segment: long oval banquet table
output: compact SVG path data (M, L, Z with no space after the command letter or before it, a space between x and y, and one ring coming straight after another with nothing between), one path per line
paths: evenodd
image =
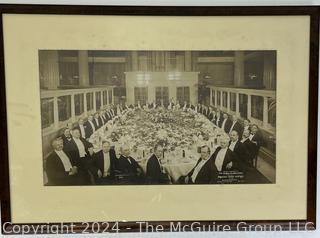
M173 183L176 183L180 176L185 176L195 165L200 156L199 147L205 145L209 146L212 154L219 145L219 138L224 132L207 119L205 116L192 110L186 111L179 110L173 111L165 110L131 109L122 114L115 117L93 133L89 140L93 144L95 153L101 150L103 140L110 141L116 152L117 158L120 158L120 149L122 145L128 145L132 148L130 156L136 160L145 172L148 159L153 153L152 149L156 143L161 145L165 148L161 162L162 167L166 173L170 176ZM258 170L248 167L245 172L247 176L246 183L270 183ZM129 125L125 124L130 121Z

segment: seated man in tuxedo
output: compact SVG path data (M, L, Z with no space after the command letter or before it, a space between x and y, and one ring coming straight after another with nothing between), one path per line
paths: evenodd
M115 112L116 108L114 104L110 104L109 107L109 112L111 113L112 117L115 117L116 116Z
M93 117L94 116L90 115L89 114L87 122L84 124L85 128L86 138L90 138L90 136L94 133L96 129L94 124L93 121Z
M163 149L160 145L156 145L154 149L154 154L148 159L146 171L147 182L151 184L165 184L170 182L168 175L168 174L165 173L163 168L161 164L161 159L163 159Z
M179 183L192 184L206 184L215 183L217 179L217 171L213 163L212 157L210 157L210 148L207 146L202 146L201 149L201 155L194 168L185 176L183 176L178 179Z
M243 171L244 171L245 168L244 167L249 165L250 155L248 150L247 149L239 139L239 136L237 131L236 130L232 130L230 134L230 141L229 148L232 152L233 151L236 156L236 160L234 162L234 166L232 166L238 170Z
M89 171L91 171L92 165L92 160L91 156L93 155L93 145L89 142L81 137L79 129L75 128L72 132L72 139L71 143L67 145L66 151L68 151L72 157L72 158L74 162L77 166L79 170L81 170L89 176Z
M132 109L132 105L128 106L127 102L126 104L125 102L124 110L127 111L131 109Z
M107 141L103 141L102 144L102 150L98 152L93 155L93 166L95 171L94 174L96 181L97 184L112 184L114 183L115 173L117 166L117 160L114 150L110 148L110 143Z
M221 127L226 133L230 133L229 132L231 125L231 121L229 119L228 114L224 113L223 115L223 119L221 123Z
M249 155L248 160L248 164L252 167L254 166L253 162L255 154L256 146L253 142L252 143L249 137L250 135L250 130L248 129L244 129L242 136L241 142L248 152Z
M72 159L70 155L63 150L63 142L61 138L55 138L52 142L53 151L46 160L46 173L48 177L49 185L59 186L66 185L80 185L84 183L84 176L78 170L77 166Z
M105 111L104 110L100 110L99 115L100 121L102 122L102 126L106 124L108 120L106 116L105 115Z
M111 120L113 117L110 111L110 107L108 105L105 111L105 116L107 119L107 121Z
M87 139L86 134L86 126L84 125L84 121L81 117L78 121L78 126L76 126L76 130L77 128L80 132L81 137L85 139Z
M242 127L238 121L238 119L236 115L234 115L236 114L232 115L232 120L231 125L229 131L229 135L234 129L238 134L241 139L242 134L241 136L242 131Z
M72 140L71 132L69 128L65 128L63 131L63 133L61 137L61 138L63 142L64 147L66 147Z
M97 111L94 115L94 119L93 122L96 129L96 130L100 128L101 127L102 127L103 122L101 120L100 116L98 112Z
M215 125L221 128L222 122L223 121L222 116L220 110L221 109L217 109L215 119Z
M188 101L184 101L184 106L183 104L182 110L185 111L189 108L189 106L187 102Z
M195 108L195 111L199 113L202 111L201 105L199 102Z
M246 118L243 120L243 124L241 133L239 134L239 138L242 138L242 136L245 130L249 130L249 134L251 129L250 126L250 120Z
M253 124L251 127L251 133L249 137L251 141L251 142L255 144L254 157L254 167L258 166L257 165L257 160L259 151L261 146L264 145L264 141L263 136L257 125Z
M139 164L130 156L130 147L127 145L123 145L120 149L120 153L121 153L120 157L118 161L118 167L121 173L124 180L123 181L127 184L140 184L144 182L144 178L143 171Z
M70 129L71 132L73 128L73 123L72 122L68 122L66 128Z
M205 116L207 117L209 112L208 107L202 104L202 106L201 104L202 109L201 113Z
M233 152L228 148L230 139L227 135L222 135L220 138L220 145L215 151L212 156L213 161L217 171L222 172L227 171L232 169L235 158L235 156Z

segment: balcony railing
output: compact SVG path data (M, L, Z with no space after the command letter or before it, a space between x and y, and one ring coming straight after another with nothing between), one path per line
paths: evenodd
M232 88L216 86L207 86L210 90L210 105L220 109L228 113L234 113L238 116L242 118L248 118L251 122L268 131L274 134L276 125L276 92L271 90L258 90L254 89Z
M105 87L91 88L74 89L56 90L45 90L41 91L41 109L42 129L44 135L58 130L63 127L67 125L68 121L69 122L75 123L80 117L84 117L91 113L92 113L109 104L114 102L114 94L113 92L114 86L103 86Z

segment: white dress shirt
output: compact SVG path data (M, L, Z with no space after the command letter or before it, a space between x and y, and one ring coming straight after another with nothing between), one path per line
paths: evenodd
M81 133L82 137L85 138L86 138L86 135L85 130L83 125L79 125L79 126Z
M198 174L199 173L201 169L208 160L201 159L201 160L195 168L191 177L192 182L194 183Z
M232 151L234 151L234 148L236 144L238 141L239 140L237 140L233 142L232 140L229 146L229 149Z
M104 123L104 119L103 116L100 116L100 118L103 126Z
M227 150L227 148L221 148L217 155L215 162L215 164L217 168L218 171L221 171L222 169L223 164Z
M76 144L79 151L79 154L82 159L84 156L85 158L86 154L85 148L81 140L76 138L73 138Z
M216 125L219 126L220 118L221 117L217 117L216 121Z
M69 158L68 157L63 150L57 151L56 149L55 151L56 153L60 159L63 164L64 168L66 172L70 171L72 167L72 165Z
M99 126L100 126L99 121L96 117L95 119L96 125Z
M241 143L243 143L248 139L250 138L242 138L241 141Z
M106 176L110 175L110 157L109 152L105 153L103 151L104 162L104 166L103 177L108 177Z
M229 134L233 129L234 125L238 122L237 121L233 121L232 125L230 129Z
M252 139L254 135L255 134L251 134L250 133L249 138L251 141Z
M221 129L222 128L224 130L225 130L225 126L227 119L224 119L222 123Z
M92 121L89 121L90 126L91 125L93 132L95 131L95 127Z

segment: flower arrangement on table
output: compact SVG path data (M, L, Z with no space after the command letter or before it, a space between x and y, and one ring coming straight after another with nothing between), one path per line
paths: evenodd
M177 153L177 151L184 153L185 150L194 150L198 147L205 144L213 146L213 140L220 131L216 129L213 125L207 118L200 114L189 111L175 110L175 111L163 109L138 110L132 110L108 123L105 130L101 130L91 139L96 142L104 139L109 140L115 144L129 144L132 148L134 153L143 150L143 154L147 153L147 154L151 153L155 145L159 144L163 146L166 152Z

